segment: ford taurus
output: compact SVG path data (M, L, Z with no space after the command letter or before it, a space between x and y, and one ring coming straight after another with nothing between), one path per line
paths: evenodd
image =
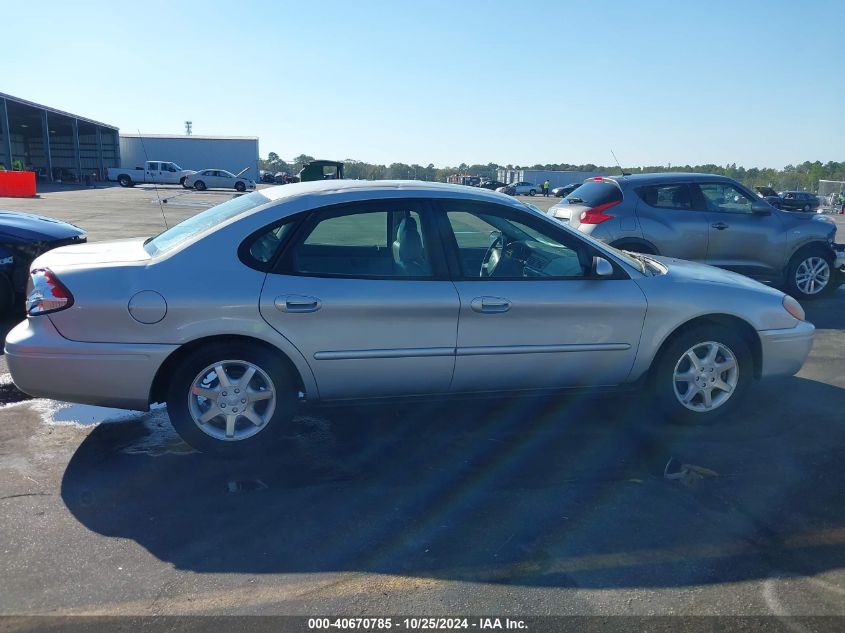
M514 198L477 188L415 182L334 181L289 184L243 195L205 211L151 238L62 247L40 256L31 267L26 318L6 337L6 355L15 385L33 396L144 410L153 402L166 402L173 425L187 442L207 452L236 453L270 450L303 401L311 402L479 393L533 393L595 387L647 389L665 416L682 421L707 421L732 409L757 377L794 374L810 352L814 330L796 299L733 272L665 257L626 254L564 225Z

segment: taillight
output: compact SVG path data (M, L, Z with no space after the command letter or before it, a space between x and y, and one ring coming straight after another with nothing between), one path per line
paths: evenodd
M614 217L613 215L606 214L603 212L619 204L622 200L618 200L596 206L581 213L580 218L580 224L599 224Z
M28 315L32 316L45 314L62 310L70 307L73 303L73 297L71 293L50 269L36 269L31 272L27 287L26 311Z

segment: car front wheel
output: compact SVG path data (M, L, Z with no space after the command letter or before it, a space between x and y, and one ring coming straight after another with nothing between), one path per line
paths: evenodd
M202 182L201 180L197 180L194 184L194 188L199 191L204 191L208 188L207 187L203 180Z
M244 192L246 189L245 183L241 182L236 182L235 187L236 191L240 192Z
M790 262L787 272L788 291L798 300L812 300L822 297L836 285L832 283L833 269L833 259L831 254L826 252L821 248L811 248L795 255Z
M187 356L174 371L167 397L168 412L174 428L187 443L201 452L237 456L264 453L272 450L286 428L290 425L296 405L296 386L285 364L278 355L257 345L220 343L200 348Z
M652 375L656 398L661 409L672 421L688 423L706 423L728 412L738 405L753 377L753 360L748 344L732 330L718 325L695 327L680 334L666 348L659 359Z

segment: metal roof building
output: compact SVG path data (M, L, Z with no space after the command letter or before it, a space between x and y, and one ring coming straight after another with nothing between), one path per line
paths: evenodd
M77 181L88 175L104 180L106 168L118 166L120 161L119 132L117 127L25 100L8 94L0 93L0 163L7 169L20 168L36 171L40 177L50 180Z
M580 183L589 178L606 174L598 172L566 171L543 170L527 169L515 169L499 168L497 172L497 180L508 184L518 182L529 182L533 184L541 185L548 178L551 188L559 187L576 183Z
M120 134L120 153L123 167L130 168L143 165L146 160L175 162L184 169L196 170L209 169L223 169L236 174L247 167L246 176L259 181L259 150L257 137L227 136L134 134Z

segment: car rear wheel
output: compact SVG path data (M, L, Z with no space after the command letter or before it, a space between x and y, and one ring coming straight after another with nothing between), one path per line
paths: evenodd
M831 253L826 253L823 248L811 248L795 254L790 262L787 272L787 282L789 293L799 300L811 300L819 298L828 293L836 285L832 283L833 269L833 259Z
M296 407L296 385L282 359L276 354L257 345L220 343L201 348L188 355L174 371L167 397L168 412L174 428L187 443L201 452L236 456L263 453L273 450L285 429L289 427Z
M186 181L187 177L184 176L180 178L179 183L181 185L185 188L190 188L186 185Z
M658 405L671 420L684 423L706 423L729 412L738 405L753 378L753 360L748 344L732 330L718 325L708 325L694 328L682 333L671 342L658 359L652 378Z
M529 196L535 196L536 192L536 190L535 189L531 189L529 192Z
M133 186L133 182L131 178L127 175L120 175L118 178L118 183L123 187L129 187Z
M199 191L204 191L208 188L207 187L203 180L202 182L201 180L197 180L194 185L194 188Z
M245 183L241 182L236 182L235 187L236 191L240 192L244 192L246 189Z

